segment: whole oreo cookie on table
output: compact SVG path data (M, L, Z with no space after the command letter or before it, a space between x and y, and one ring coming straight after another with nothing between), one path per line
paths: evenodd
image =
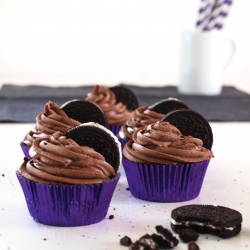
M65 133L66 138L71 138L81 146L87 146L92 148L99 153L104 156L105 160L112 166L113 166L116 172L119 168L121 160L121 150L120 143L117 138L113 134L113 133L100 124L92 122L88 122L80 125L76 127L72 128Z
M117 103L120 102L126 105L128 110L134 110L139 107L139 105L138 100L136 96L129 88L122 86L116 86L108 88L114 93L116 97L116 101Z
M221 206L205 205L185 205L172 210L171 215L171 228L177 233L183 229L190 228L198 233L205 234L210 234L215 235L222 238L227 238L232 237L238 234L241 230L242 217L241 213L237 211L230 208Z
M189 107L184 103L180 100L176 98L170 97L169 98L162 100L148 107L148 109L158 113L165 114L166 114L171 111L177 109L189 109Z
M161 121L165 121L168 122L176 127L180 130L183 135L187 136L189 135L202 140L203 142L203 146L208 149L212 149L213 139L213 135L212 130L207 120L199 113L193 110L189 109L177 109L179 110L174 110L169 112L165 117L163 117Z
M96 122L106 127L108 126L107 118L102 110L99 106L92 102L85 100L78 99L74 99L67 102L62 105L61 108L68 116L68 117L78 121L82 123L91 122Z

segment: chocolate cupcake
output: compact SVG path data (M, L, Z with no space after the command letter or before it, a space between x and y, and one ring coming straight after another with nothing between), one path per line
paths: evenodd
M99 85L95 85L91 94L89 92L85 99L93 102L97 104L103 111L107 118L108 122L108 128L116 135L119 133L121 126L125 124L130 117L132 113L132 111L138 107L138 102L137 98L131 90L123 86L116 86L109 88L104 87Z
M120 177L120 173L118 171L121 157L120 144L116 137L106 128L96 123L86 123L71 129L65 134L58 132L35 140L30 151L32 157L24 161L16 173L23 191L30 214L35 221L43 224L57 226L81 226L96 223L104 219L107 213L115 187ZM85 140L86 135L90 136L93 140Z
M139 107L133 111L132 115L131 116L121 128L120 132L119 130L118 138L121 143L122 147L123 148L126 142L128 142L132 137L133 132L139 128L144 127L150 124L152 124L160 120L169 112L177 109L181 109L183 108L188 109L188 106L180 100L176 98L169 97L169 98L160 101L148 107Z
M107 126L107 121L106 117L100 108L95 104L91 102L84 100L80 100L76 99L67 102L60 107L55 103L50 101L46 103L44 107L44 111L37 115L36 120L36 124L34 128L30 131L27 134L23 140L20 144L26 158L30 158L29 150L33 142L37 139L45 136L50 135L58 131L64 133L71 128L79 125L86 122L96 122L104 126Z
M196 136L183 135L177 127L164 120L167 116L162 119L162 120L144 127L140 128L134 132L131 140L123 147L123 157L122 161L131 193L137 198L149 201L162 202L178 202L190 200L195 198L199 195L210 159L213 157L213 152L209 149L203 146L204 142ZM202 116L191 110L186 113L193 112L193 119L197 120ZM195 130L195 125L192 130L192 125L186 121L190 131ZM198 125L210 126L206 122ZM185 112L181 112L185 122Z

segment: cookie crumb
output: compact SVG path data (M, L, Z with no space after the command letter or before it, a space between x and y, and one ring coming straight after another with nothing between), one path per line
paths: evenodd
M190 242L188 245L188 250L200 250L199 246L194 242Z
M109 218L110 219L114 219L114 215L110 215Z
M46 238L42 239L45 241L48 239Z
M2 174L2 177L5 177L5 174Z
M132 240L129 238L131 237L125 236L124 237L120 239L120 244L124 246L130 246L132 244Z
M128 188L127 186L126 190L130 190L129 186Z

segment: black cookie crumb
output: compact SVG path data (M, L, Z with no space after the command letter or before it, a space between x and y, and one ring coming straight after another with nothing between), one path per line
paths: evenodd
M114 219L114 215L110 215L109 218L110 219Z
M132 244L132 240L127 236L124 236L124 237L120 239L120 244L124 246L130 246Z
M198 239L199 235L197 232L190 228L185 228L187 229L182 229L178 231L180 239L184 242L187 243L192 241L196 241Z
M199 246L194 242L190 242L188 245L188 250L200 250Z

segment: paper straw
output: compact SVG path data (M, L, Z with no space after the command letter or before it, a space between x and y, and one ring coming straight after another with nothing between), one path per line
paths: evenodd
M228 16L229 9L232 4L232 0L215 0L211 1L207 0L202 0L202 5L199 10L200 17L201 16L202 16L197 22L196 26L202 31L210 31L215 29L219 30L223 28L224 23L224 19Z
M212 10L214 2L214 0L201 0L201 5L198 12L199 16L199 18L196 24L197 28L202 31L209 21L209 20Z

